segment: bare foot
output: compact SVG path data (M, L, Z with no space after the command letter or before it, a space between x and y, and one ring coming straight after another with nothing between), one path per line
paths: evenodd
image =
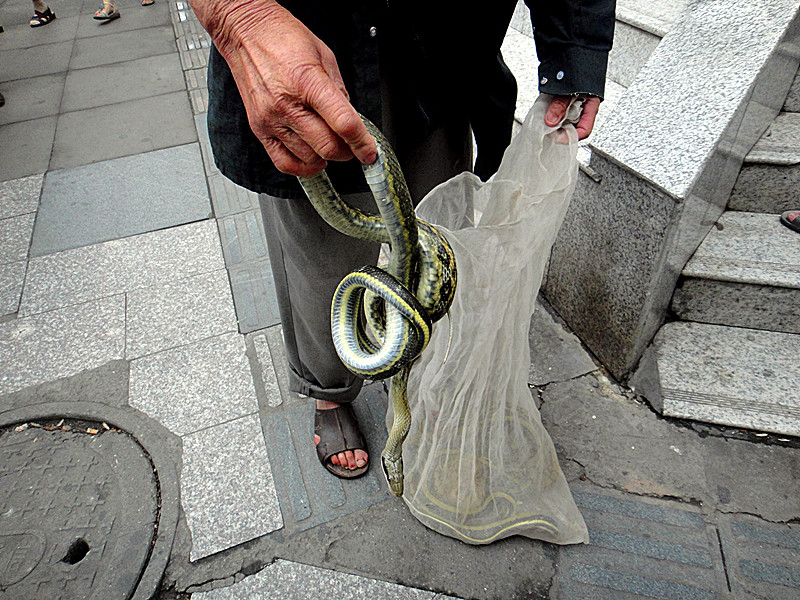
M368 455L364 450L358 449L354 451L349 450L335 455L330 458L330 462L334 465L350 470L364 467L368 461ZM337 408L340 404L322 400L316 400L316 408L320 410L325 410ZM319 435L314 435L314 444L317 445L320 440Z

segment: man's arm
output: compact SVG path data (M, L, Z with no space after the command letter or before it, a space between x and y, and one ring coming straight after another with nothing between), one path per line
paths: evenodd
M327 160L347 160L354 156L364 163L372 163L376 157L375 144L349 100L335 57L328 47L297 19L274 0L190 0L195 13L230 68L246 109L250 126L278 169L287 174L308 177L325 168Z
M612 45L615 21L615 0L525 0L530 10L539 62L539 90L556 96L548 110L545 119L548 126L555 126L564 117L571 98L576 95L586 96L581 117L576 127L580 140L588 137L592 130L601 99L604 94L608 55Z

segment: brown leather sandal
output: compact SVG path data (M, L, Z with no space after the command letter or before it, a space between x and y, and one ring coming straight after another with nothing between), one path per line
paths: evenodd
M341 479L353 479L364 475L369 467L369 461L365 466L351 470L331 463L331 457L344 451L361 449L367 452L367 447L350 404L343 404L336 408L325 410L316 409L314 433L321 439L316 447L317 454L321 464L330 472Z

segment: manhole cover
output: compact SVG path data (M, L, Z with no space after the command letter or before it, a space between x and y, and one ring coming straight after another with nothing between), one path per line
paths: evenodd
M152 464L140 445L127 433L99 422L58 419L0 427L0 596L4 599L64 598L75 599L105 598L127 599L132 597L146 568L155 540L159 517L159 488Z

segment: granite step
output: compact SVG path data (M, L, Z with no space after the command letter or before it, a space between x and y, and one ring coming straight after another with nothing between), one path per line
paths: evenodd
M688 322L673 322L663 326L652 343L657 363L661 398L649 398L664 415L787 435L800 436L800 373L796 370L800 360L800 335Z
M781 112L747 155L727 206L731 210L778 213L796 208L800 204L800 117L800 112ZM800 111L800 80L796 78L787 103L791 103L796 109ZM791 99L793 93L797 95L796 101Z
M672 309L677 317L683 320L800 334L800 236L780 224L778 215L772 214L728 211L723 214L683 270L682 278L672 299Z

